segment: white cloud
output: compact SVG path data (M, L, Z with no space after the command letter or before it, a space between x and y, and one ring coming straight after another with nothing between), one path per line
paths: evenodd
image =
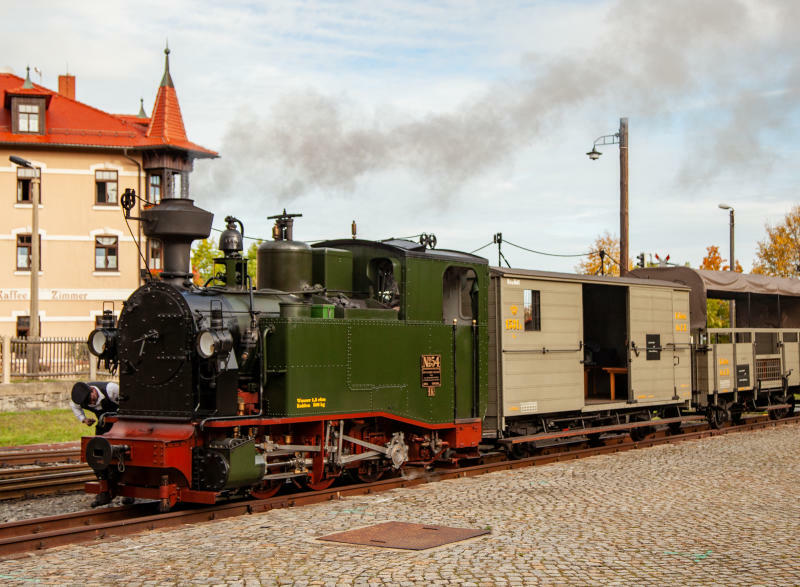
M150 112L163 65L163 43L169 37L172 70L190 139L222 152L222 160L197 163L192 192L218 215L240 214L252 234L269 234L265 216L286 206L305 213L296 233L311 238L349 232L349 222L356 216L366 235L377 237L435 231L442 246L472 250L500 231L523 246L557 252L582 252L604 229L618 234L618 148L608 147L600 161L592 163L583 155L596 136L614 131L620 116L631 117L631 251L671 252L672 258L698 263L709 243L727 249L727 219L715 204L726 200L737 207L737 256L747 268L766 221L777 222L795 200L800 43L793 28L800 19L800 3L789 0L676 0L666 3L625 0L558 2L269 2L147 2L134 3L86 1L69 5L41 1L28 3L37 18L8 28L0 42L3 59L19 73L29 64L43 69L45 86L57 87L56 76L67 68L77 76L78 99L111 112L136 112L140 95ZM528 266L570 270L575 262L508 251L509 259Z

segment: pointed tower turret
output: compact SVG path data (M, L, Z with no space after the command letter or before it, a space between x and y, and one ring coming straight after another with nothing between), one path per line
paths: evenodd
M166 144L188 141L177 96L169 69L169 59L170 49L165 47L165 68L153 109L149 127L147 133L147 137L159 138Z
M152 146L144 154L144 167L148 176L147 200L154 204L170 198L189 198L189 174L192 169L194 159L216 157L216 153L188 141L176 92L170 72L169 56L170 51L168 46L164 49L165 57L164 71L151 114L146 134L147 142ZM142 103L139 116L147 118Z

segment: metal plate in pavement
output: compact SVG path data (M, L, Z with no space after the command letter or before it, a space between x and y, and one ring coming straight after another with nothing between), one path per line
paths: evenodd
M458 528L431 525L396 522L387 522L363 528L333 534L319 538L321 540L359 545L412 550L422 550L464 540L478 536L489 534L489 530L480 529Z

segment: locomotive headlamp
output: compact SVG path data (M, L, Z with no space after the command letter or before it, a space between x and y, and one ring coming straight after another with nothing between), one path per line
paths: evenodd
M105 332L101 329L91 331L88 341L89 351L96 356L100 356L105 349L105 346L108 339Z
M112 355L116 354L116 344L118 335L118 331L115 327L115 321L112 310L104 310L102 317L100 319L99 327L91 332L88 338L87 342L90 352L97 357L105 359L113 359Z
M206 359L210 358L216 355L222 355L226 354L232 349L233 343L232 336L228 330L204 329L198 333L196 340L196 346L198 354L202 357Z
M89 336L87 342L90 353L101 359L116 360L116 346L118 335L117 328L108 329L100 328L92 331Z

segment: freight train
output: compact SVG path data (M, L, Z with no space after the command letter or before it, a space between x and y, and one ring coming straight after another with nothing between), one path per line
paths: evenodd
M195 286L188 261L192 240L209 237L213 216L187 199L166 199L141 213L144 235L162 241L164 270L132 293L117 316L108 308L88 340L90 351L120 376L119 410L105 419L114 426L106 434L82 438L82 456L98 477L86 487L102 504L117 496L156 499L164 512L180 502L210 503L236 496L270 497L288 484L322 490L343 476L367 481L412 467L427 468L479 459L488 450L521 457L546 444L596 438L609 431L644 436L657 421L678 429L682 422L706 417L716 426L748 409L766 409L777 418L790 412L800 377L800 288L791 280L734 276L714 290L710 272L641 270L624 279L492 267L480 256L435 248L435 239L371 241L347 238L308 245L293 239L294 214L274 215L273 239L258 246L255 284L243 254L242 222L228 216L213 279ZM706 329L705 298L710 291L732 298L740 328ZM121 198L129 217L133 194Z

